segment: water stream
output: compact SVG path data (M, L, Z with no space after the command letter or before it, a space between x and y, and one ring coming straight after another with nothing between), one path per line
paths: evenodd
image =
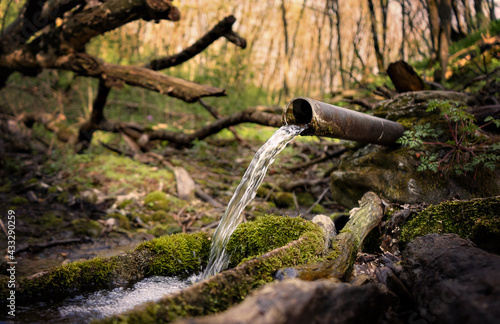
M226 250L226 246L232 234L242 220L241 214L243 210L254 197L267 172L268 167L273 163L275 158L285 147L292 140L304 130L307 126L290 125L286 125L278 129L266 143L258 150L247 169L233 195L212 239L212 243L209 261L208 265L203 274L202 279L215 275L227 267L230 256Z

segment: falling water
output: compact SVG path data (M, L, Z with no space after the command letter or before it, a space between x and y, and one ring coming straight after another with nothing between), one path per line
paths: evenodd
M242 220L241 214L243 210L255 196L256 192L263 180L269 166L273 163L276 156L285 148L287 144L304 130L307 126L289 125L285 125L276 131L272 136L256 153L234 193L224 214L213 236L209 261L208 265L203 274L202 279L207 278L216 274L228 266L229 256L225 249L230 237Z

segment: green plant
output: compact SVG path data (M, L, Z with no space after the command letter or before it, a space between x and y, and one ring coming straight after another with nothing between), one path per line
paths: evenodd
M423 154L419 153L420 163L418 171L446 172L451 171L458 175L473 171L477 172L479 167L484 167L493 171L500 160L500 143L495 143L480 130L486 126L493 124L500 128L500 120L495 119L491 116L485 119L486 123L481 126L476 125L474 116L467 111L468 107L458 102L447 100L431 100L428 105L427 112L439 111L440 116L445 120L442 127L428 123L421 125L417 125L411 130L406 131L397 142L411 149L420 149L424 150ZM438 148L438 150L432 150L431 147Z

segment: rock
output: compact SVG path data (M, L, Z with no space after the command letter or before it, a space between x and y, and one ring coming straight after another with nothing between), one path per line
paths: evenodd
M411 323L497 323L500 316L500 256L489 253L474 246L469 240L462 239L456 234L430 234L418 238L411 242L403 253L403 272L401 276L402 281L416 298L417 310L408 317L407 321Z
M80 198L85 201L89 203L96 204L100 204L105 201L106 198L102 192L95 188L91 188L93 189L86 190L80 193Z
M249 323L255 324L318 323L377 323L381 320L395 298L382 284L368 284L360 286L356 286L329 280L320 280L311 282L298 279L290 279L264 287L238 305L225 312L216 315L182 320L175 323L180 324L236 323L240 324Z
M462 201L450 201L426 208L401 226L401 233L399 237L400 241L404 244L409 242L419 236L431 233L454 233L459 235L460 237L469 239L479 247L490 252L500 254L500 197L493 197L491 198L484 198Z
M194 199L196 186L194 181L187 171L181 167L174 167L174 172L176 179L177 185L178 197L184 200L190 201L190 200Z

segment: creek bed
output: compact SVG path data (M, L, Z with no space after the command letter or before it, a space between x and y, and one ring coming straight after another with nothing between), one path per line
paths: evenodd
M187 287L199 279L200 275L193 275L187 278L154 276L147 278L125 287L120 287L109 290L101 290L90 293L86 293L73 297L67 298L57 303L47 302L38 302L27 307L20 307L16 315L16 321L24 323L66 323L85 324L97 319L102 319L109 316L125 312L139 305L149 301L156 301L169 294L178 291Z

